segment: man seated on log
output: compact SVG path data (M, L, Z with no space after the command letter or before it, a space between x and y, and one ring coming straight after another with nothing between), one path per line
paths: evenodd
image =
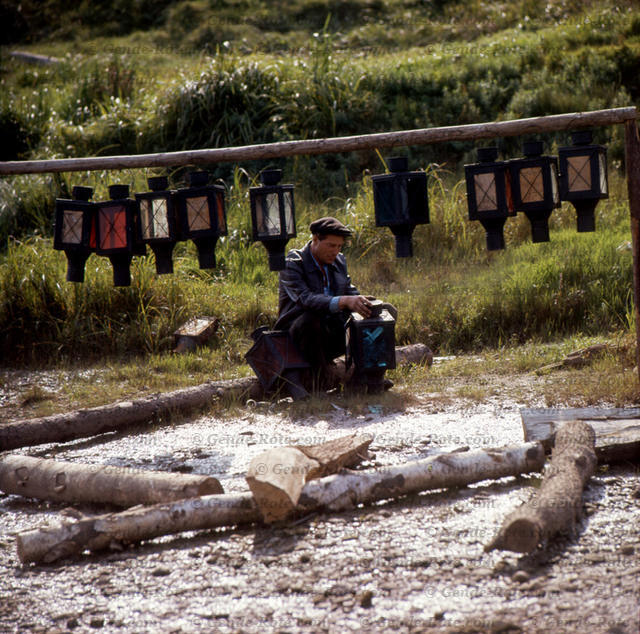
M370 298L359 294L348 273L346 260L341 251L346 239L352 235L351 230L334 217L323 217L311 223L310 228L312 239L301 249L291 250L287 256L285 269L280 273L279 290L279 316L274 328L287 331L303 357L310 364L319 387L333 387L337 382L332 360L345 353L345 324L350 312L357 312L366 318L370 316Z

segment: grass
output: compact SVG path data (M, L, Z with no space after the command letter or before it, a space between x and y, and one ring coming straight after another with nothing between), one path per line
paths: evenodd
M7 47L0 47L0 127L2 160L176 150L426 127L629 105L640 99L640 13L632 2L483 3L467 0L429 3L295 0L285 5L250 0L162 2L147 16L144 2L95 3L94 12L49 0L44 3L23 2L22 12L31 19L13 28L22 48L58 56L63 62L53 67L30 67L7 57ZM295 182L299 235L289 246L304 245L309 220L325 214L337 215L356 230L347 252L351 273L360 289L396 304L400 315L396 330L398 343L425 342L439 355L481 354L487 373L508 350L511 372L526 373L528 345L553 356L555 347L578 337L609 339L634 329L627 201L623 175L623 138L619 127L595 130L596 139L608 145L612 195L598 205L596 234L576 234L574 210L566 204L551 217L551 243L531 245L528 221L522 215L506 223L506 252L486 253L482 227L467 220L462 165L475 160L475 148L468 142L404 148L412 168L428 171L431 224L415 229L413 260L395 260L392 233L374 226L370 174L383 171L382 154L369 152L270 161L269 167L284 167L287 182ZM64 255L50 248L54 198L68 195L74 183L94 186L96 199L103 199L111 182L125 182L142 192L153 169L8 177L0 179L0 353L3 367L99 373L101 392L74 379L62 397L67 404L152 391L249 373L243 359L253 327L274 324L277 307L277 277L267 269L264 247L251 242L247 191L267 162L211 166L214 175L226 183L230 234L217 245L218 269L200 271L192 243L179 243L174 254L175 274L156 278L152 256L134 259L132 287L113 289L109 261L93 256L88 261L85 285L66 284ZM196 355L171 355L173 330L195 315L218 315L222 325L211 345ZM475 379L452 394L437 387L446 399L495 397L495 387ZM624 388L607 384L613 399L636 399L628 378L608 369ZM499 139L503 156L519 156L521 139ZM420 371L396 371L399 384L416 385ZM564 134L543 137L549 152L568 141ZM29 406L56 409L56 399L40 400L34 391ZM183 183L184 168L169 171L172 187ZM423 379L439 386L438 366ZM592 384L590 390L606 401L606 395Z

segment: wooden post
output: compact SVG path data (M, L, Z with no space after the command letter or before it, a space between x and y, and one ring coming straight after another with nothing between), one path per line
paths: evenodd
M640 141L635 120L627 120L625 124L625 161L629 201L633 259L633 283L634 311L636 327L636 366L640 379Z

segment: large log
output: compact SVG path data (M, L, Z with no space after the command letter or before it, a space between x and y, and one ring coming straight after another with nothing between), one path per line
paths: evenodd
M47 443L64 442L122 429L132 425L143 423L173 412L184 412L206 406L215 398L262 398L263 391L257 378L249 377L240 379L213 381L195 386L133 400L32 419L0 424L0 451L4 451ZM413 363L431 363L432 353L425 344L414 344L396 348L397 364L402 365Z
M543 481L539 490L528 502L520 506L507 516L494 540L484 547L486 552L496 549L508 550L521 553L529 553L539 545L543 539L547 539L562 531L573 532L581 514L583 489L587 481L595 471L597 461L594 449L595 443L595 433L589 425L581 421L572 421L565 424L556 434L551 461L544 473Z
M294 156L372 150L391 147L428 144L451 141L474 141L491 138L527 135L623 123L629 121L635 122L637 112L635 107L624 107L597 111L559 114L515 120L377 133L344 137L299 140L226 148L217 148L148 154L0 162L0 174L16 174L138 168L143 167L169 167L227 162L236 163L241 161L260 160Z
M101 503L127 507L143 504L148 505L207 495L224 493L218 479L210 476L137 470L109 465L86 465L20 455L6 455L0 458L0 490L6 493L59 502L82 503Z
M88 550L97 551L116 544L131 543L173 533L254 523L261 521L261 515L251 493L206 496L173 503L134 508L120 513L115 513L63 523L59 526L28 531L17 535L17 550L21 562L50 562ZM342 473L311 481L305 484L299 499L298 513L307 513L314 510L343 510L354 506L397 497L430 489L464 485L488 479L493 479L541 470L545 461L544 449L540 443L527 443L517 446L443 454L398 466L367 471Z
M605 464L640 460L640 408L610 408L586 407L558 409L551 408L533 409L521 409L521 415L525 441L541 441L546 450L550 451L558 428L564 423L573 420L580 420L589 424L596 434L595 451L599 463Z
M0 426L0 451L55 442L61 442L88 437L125 428L129 426L156 419L171 412L187 411L203 407L211 403L214 398L229 398L250 396L259 398L262 393L258 380L251 377L239 379L214 381L195 386L133 400L121 402L33 419L7 423Z
M304 485L308 481L338 472L342 468L353 467L368 456L368 448L373 439L373 435L359 435L353 434L316 445L279 447L261 453L252 460L246 475L246 480L260 510L263 520L267 523L284 520L294 512Z

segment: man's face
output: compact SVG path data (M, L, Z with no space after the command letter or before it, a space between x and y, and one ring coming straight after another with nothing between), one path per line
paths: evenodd
M312 236L311 250L312 254L319 264L332 264L340 252L345 241L344 236L332 235L330 234L323 237L316 235Z

